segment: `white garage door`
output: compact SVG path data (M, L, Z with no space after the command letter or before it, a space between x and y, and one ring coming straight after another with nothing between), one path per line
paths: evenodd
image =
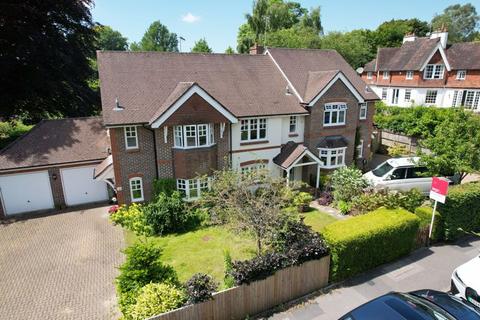
M95 202L104 201L108 199L107 184L102 181L95 181L93 178L93 174L95 166L90 167L83 167L63 169L61 171L62 180L66 204L68 206L76 205Z
M13 215L33 211L52 209L54 205L48 173L46 170L41 172L38 172L22 174L16 174L0 176L0 192L5 211L7 215Z

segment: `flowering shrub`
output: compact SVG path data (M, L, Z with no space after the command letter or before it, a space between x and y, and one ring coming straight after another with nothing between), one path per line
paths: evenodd
M333 196L336 203L338 203L341 201L349 202L356 196L360 195L363 191L363 189L367 187L368 183L363 177L362 173L359 169L352 167L343 167L338 169L333 172L332 177Z
M108 209L108 213L111 215L117 212L120 207L118 205L114 205L112 206Z
M143 209L142 205L133 203L128 206L123 205L118 208L115 212L110 215L110 220L115 224L121 225L123 227L134 232L135 234L140 235L153 235L153 228L147 223Z

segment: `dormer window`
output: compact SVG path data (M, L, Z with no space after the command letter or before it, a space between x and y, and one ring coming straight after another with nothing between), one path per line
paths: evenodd
M174 146L177 148L185 148L183 149L191 148L206 147L210 146L214 144L214 128L213 124L198 124L196 125L180 125L174 127Z
M444 69L444 65L440 64L429 64L425 67L424 74L424 79L443 79Z
M465 80L466 78L466 70L458 70L457 72L456 79L459 80Z
M414 75L414 72L412 71L407 71L406 74L406 80L412 80Z
M389 79L390 73L389 71L383 71L383 79Z

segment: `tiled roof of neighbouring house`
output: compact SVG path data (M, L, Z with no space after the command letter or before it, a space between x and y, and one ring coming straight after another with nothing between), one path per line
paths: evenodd
M37 124L32 130L16 140L4 149L0 151L0 170L15 169L78 162L92 160L103 160L108 156L109 140L102 122L101 117L87 117L83 118L75 118L52 120L44 120Z
M480 42L469 42L467 43L459 43L453 44L447 48L446 52L448 62L453 70L457 70L462 69L469 70L473 69L480 70Z
M304 152L307 148L303 144L299 144L292 141L290 141L282 147L279 154L273 158L273 162L283 168L288 169Z

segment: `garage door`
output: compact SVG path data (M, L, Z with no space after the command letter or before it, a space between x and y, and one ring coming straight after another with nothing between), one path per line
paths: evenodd
M16 174L0 176L0 192L5 211L7 215L13 215L33 211L52 209L54 206L51 187L47 170L40 172L22 174Z
M93 174L95 166L90 167L83 167L63 169L61 171L62 180L66 204L68 206L104 201L108 199L107 186L105 182L99 181L95 181L93 178Z

